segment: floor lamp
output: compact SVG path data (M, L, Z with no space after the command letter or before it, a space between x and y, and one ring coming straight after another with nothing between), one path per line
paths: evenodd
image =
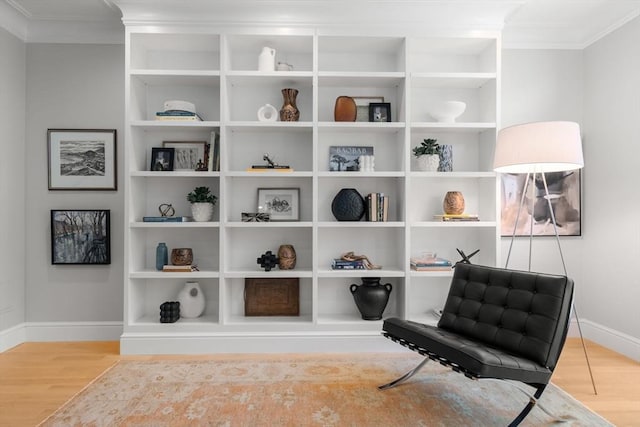
M582 168L584 164L579 124L573 122L559 121L529 123L507 127L499 130L496 146L494 161L494 170L499 173L510 173L527 174L516 217L505 265L507 269L516 233L521 211L524 204L528 188L530 182L534 182L538 176L541 180L544 188L544 193L559 252L565 276L567 272L559 237L552 199L547 186L546 173L569 171ZM588 355L577 312L573 302L572 307L574 313L594 392L597 393ZM529 271L531 271L531 260L533 236L534 210L534 197L530 198L530 211L531 215L529 235Z

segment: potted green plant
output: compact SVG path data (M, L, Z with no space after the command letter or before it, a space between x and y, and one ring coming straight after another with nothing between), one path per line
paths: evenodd
M420 145L413 148L413 154L416 156L417 160L418 169L422 171L437 171L440 161L441 148L436 139L429 138L423 140Z
M192 215L195 221L202 222L211 220L213 216L213 209L217 199L217 197L211 193L209 187L201 186L202 187L197 187L187 195L187 199L191 204Z

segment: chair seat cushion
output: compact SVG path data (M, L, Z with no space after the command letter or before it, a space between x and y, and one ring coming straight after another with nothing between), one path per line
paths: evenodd
M515 355L438 327L395 318L389 318L384 321L383 330L393 337L412 343L421 349L445 359L451 364L459 366L465 371L475 377L482 378L495 378L508 379L527 383L544 384L548 383L553 373L550 369L523 357Z

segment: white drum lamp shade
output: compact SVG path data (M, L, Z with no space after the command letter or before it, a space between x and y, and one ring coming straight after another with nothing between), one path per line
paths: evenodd
M583 168L584 164L579 125L575 122L557 121L549 122L535 122L511 126L501 129L498 134L494 159L494 171L502 173L535 173L558 172Z

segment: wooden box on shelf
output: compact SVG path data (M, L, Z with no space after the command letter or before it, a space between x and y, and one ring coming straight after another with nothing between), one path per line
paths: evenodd
M299 316L299 278L245 278L245 316Z

